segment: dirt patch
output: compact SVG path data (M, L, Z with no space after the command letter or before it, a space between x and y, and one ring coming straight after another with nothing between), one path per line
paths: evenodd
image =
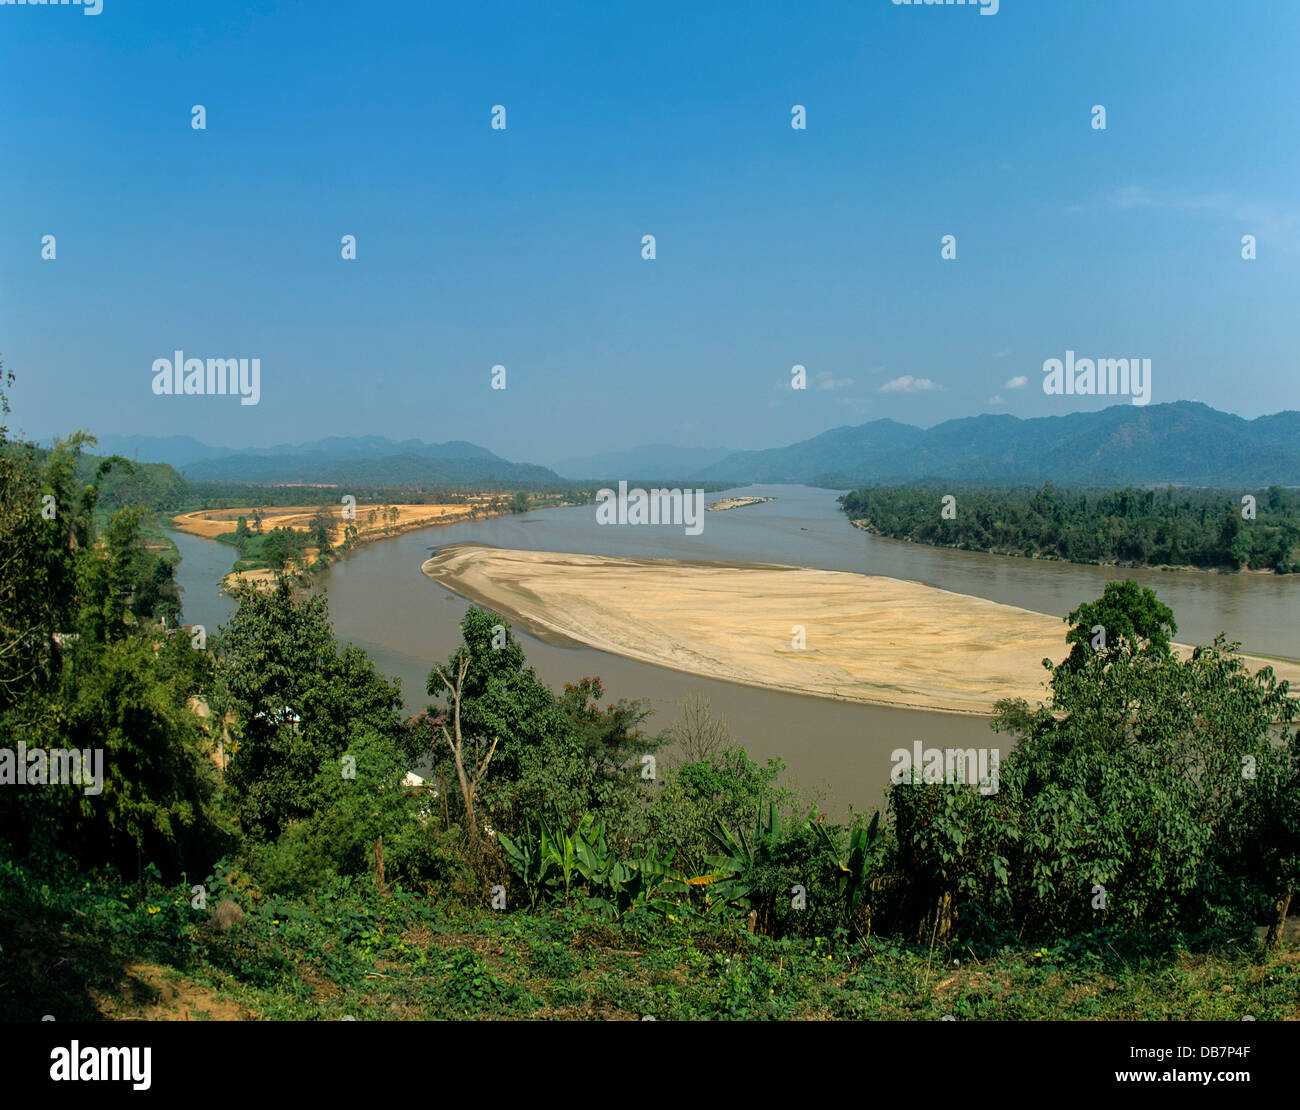
M97 1008L105 1018L121 1020L170 1021L215 1020L251 1020L256 1017L252 1012L208 986L195 983L160 966L140 963L128 968L126 980L117 989L118 998L96 998Z
M408 928L401 935L402 940L422 949L426 949L437 941L437 935L427 924L419 923Z
M297 970L299 978L311 989L316 999L323 1003L330 1003L335 1001L341 996L341 992L337 984L327 979L317 968L305 962L299 965Z

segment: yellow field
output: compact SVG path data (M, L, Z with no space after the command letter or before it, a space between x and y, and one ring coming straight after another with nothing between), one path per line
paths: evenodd
M344 524L354 524L358 531L355 543L364 543L393 536L432 525L452 523L469 518L473 510L480 516L495 515L489 507L490 499L479 497L466 504L357 504L354 519L344 521L342 517L343 505L327 506L337 519L330 544L340 543L344 538ZM254 508L202 510L177 515L172 520L179 531L210 539L235 531L239 517L243 516L252 528ZM262 532L269 532L276 528L304 531L310 527L311 519L321 506L270 506L262 511ZM238 583L250 583L262 590L274 586L277 576L270 569L252 569L228 573L222 583L227 593ZM305 549L300 566L290 565L290 570L300 570L312 564L319 551L313 547ZM390 508L398 511L395 520L385 511Z
M355 524L360 538L391 535L438 523L448 523L468 518L474 505L402 504L391 506L372 504L358 504L355 511L355 519L345 522L342 518L343 505L326 506L338 520L331 542L342 541L344 523ZM178 530L209 539L235 531L238 518L243 515L252 527L254 508L203 510L178 515L172 519ZM276 506L263 509L262 530L268 532L279 527L306 531L313 516L322 506ZM384 513L388 507L397 508L398 515L395 523ZM369 514L373 510L376 515L372 523ZM480 513L486 512L481 503L478 507Z

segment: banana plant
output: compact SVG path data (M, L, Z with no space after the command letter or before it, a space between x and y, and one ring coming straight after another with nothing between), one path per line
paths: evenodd
M526 825L524 836L517 840L499 832L497 838L508 859L522 880L529 894L531 908L535 911L545 890L554 876L555 862L545 849L543 841L534 836L530 820Z
M753 890L756 882L755 870L758 854L763 846L778 843L782 836L782 825L774 803L769 803L765 820L761 807L757 813L752 845L742 829L734 834L716 817L713 830L707 830L708 837L720 849L720 854L706 857L706 861L713 870L712 893L723 902L735 902L751 909L748 897Z
M562 880L564 905L569 905L573 878L578 869L577 856L577 847L572 836L564 831L553 832L544 821L539 820L542 850L550 859L558 872L558 878Z
M632 858L623 862L609 845L603 820L587 813L571 834L554 830L542 819L535 837L531 822L527 822L525 835L517 839L498 833L498 838L510 863L527 886L533 909L552 890L568 904L577 893L575 886L580 882L587 889L586 906L605 916L616 920L634 908L646 908L658 912L669 912L671 894L685 894L688 882L672 868L672 855L665 860L641 848L634 848Z
M720 854L708 856L706 860L712 870L711 876L703 876L691 881L693 885L706 885L700 880L711 879L710 894L718 898L712 905L719 905L726 902L739 902L749 908L747 898L755 886L754 870L755 858L754 852L742 829L734 834L715 817L714 829L707 830L708 838L720 849Z
M633 857L629 864L630 876L625 886L629 909L640 906L662 913L667 913L671 894L684 895L688 889L682 877L673 866L674 853L665 859L642 852Z
M814 822L812 826L837 866L837 879L843 920L847 924L851 922L869 886L871 873L884 835L880 828L880 813L877 809L867 829L855 828L850 832L847 855L842 854L835 840L823 825Z
M630 871L608 847L603 822L588 813L582 819L573 835L575 850L576 865L583 878L593 887L615 891L630 877Z

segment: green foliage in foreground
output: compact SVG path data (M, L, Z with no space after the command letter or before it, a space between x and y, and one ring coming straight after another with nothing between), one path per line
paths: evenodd
M847 948L823 937L778 940L748 934L738 912L701 920L633 914L616 923L574 907L542 913L468 910L398 889L385 898L344 880L305 900L268 897L254 903L244 922L221 934L206 928L186 886L130 885L110 874L84 874L49 864L37 873L0 860L0 1019L253 1018L269 1020L548 1019L770 1020L774 1019L977 1020L1191 1020L1294 1020L1300 997L1300 953L1292 948L1261 956L1253 936L1134 934L1107 927L1050 948L1027 949L1010 936L981 945L927 947L877 939Z

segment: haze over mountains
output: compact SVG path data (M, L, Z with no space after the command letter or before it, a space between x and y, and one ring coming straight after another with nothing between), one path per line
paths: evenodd
M431 444L380 437L332 437L302 444L239 450L209 446L189 437L103 436L96 452L171 463L190 481L447 483L647 480L746 483L798 483L832 488L942 480L971 484L1154 485L1242 486L1300 485L1300 413L1292 411L1247 420L1194 401L1147 406L1117 405L1098 411L1029 419L990 414L948 421L927 430L885 419L854 427L839 427L790 446L754 451L650 445L559 462L552 469L504 460L487 449L465 441Z
M1145 406L1120 404L1098 411L1023 420L1003 413L949 421L925 430L887 420L836 429L785 448L739 453L694 475L701 480L803 483L834 488L868 484L898 484L928 479L994 484L1054 483L1076 485L1195 485L1214 486L1300 484L1300 412L1283 412L1249 421L1194 401Z
M356 482L382 484L509 482L529 483L554 481L558 478L549 468L506 461L487 449L464 441L429 444L416 440L394 441L383 436L331 437L296 445L285 444L266 448L239 449L212 447L190 437L102 436L96 451L101 454L119 453L142 462L168 462L189 480L264 483L289 482Z
M551 466L561 477L577 480L606 478L611 475L636 476L652 476L665 479L675 476L688 477L736 453L730 448L683 447L656 444L557 462Z
M333 461L372 458L384 458L406 454L440 459L465 458L495 459L499 457L486 449L464 441L430 444L414 439L395 441L382 436L343 437L335 436L299 444L285 444L264 448L227 448L210 446L188 436L153 437L108 435L99 437L99 450L106 454L119 453L143 462L166 462L181 470L192 462L235 456L265 456L317 458Z

